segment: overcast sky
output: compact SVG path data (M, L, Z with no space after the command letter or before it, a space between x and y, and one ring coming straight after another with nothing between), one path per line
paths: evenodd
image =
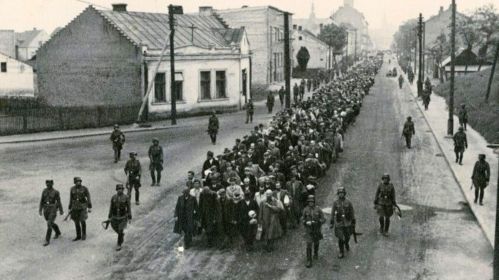
M34 27L44 29L49 33L59 26L64 26L82 11L88 5L77 0L0 0L0 29L13 29L17 31L28 30ZM184 5L184 12L194 12L198 10L198 6L212 6L217 9L230 8L238 8L244 5L252 6L271 5L292 12L295 18L304 18L309 16L312 0L306 0L229 0L175 0L171 2L163 0L81 0L110 8L112 3L128 3L128 10L139 11L166 12L168 4L175 4ZM450 4L451 0L355 0L354 7L363 12L372 29L380 29L383 24L383 16L386 20L393 29L406 19L417 16L420 11L427 16L435 15L441 5L447 8ZM336 10L343 4L343 0L314 0L316 17L326 17ZM495 3L497 9L499 0L457 0L458 11L470 11L479 6L489 3Z

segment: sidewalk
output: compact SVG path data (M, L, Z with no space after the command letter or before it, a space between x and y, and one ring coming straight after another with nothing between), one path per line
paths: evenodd
M464 152L463 165L455 164L455 158L453 140L447 136L448 107L444 98L435 94L431 94L431 101L429 105L429 109L425 111L423 106L421 100L417 98L417 86L415 81L411 87L405 75L404 76L405 80L404 87L409 86L417 104L424 116L446 160L470 207L478 222L492 246L494 246L495 222L497 187L496 183L498 171L497 159L498 155L494 153L492 149L487 148L488 142L468 124L466 133L468 142L468 149ZM470 190L471 182L471 177L474 165L478 158L478 154L485 154L488 162L491 168L491 176L489 186L485 189L484 204L483 206L474 203L474 190ZM454 114L454 133L458 132L459 122L457 116Z

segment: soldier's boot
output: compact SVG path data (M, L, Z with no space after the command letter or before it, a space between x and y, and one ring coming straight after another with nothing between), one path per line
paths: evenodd
M139 196L140 196L138 188L136 188L135 191L135 197L136 205L139 205L140 204L139 200Z
M152 180L151 186L155 186L156 184L156 179L154 170L151 170L150 173Z
M349 242L348 239L345 243L345 248L348 253L350 250Z
M317 242L318 243L314 243L314 252L313 256L314 260L318 260L318 259L319 243Z
M387 236L388 236L388 233L390 225L390 219L388 218L386 218L384 230L384 235Z
M484 190L482 189L480 189L479 201L479 205L482 205L483 207Z
M385 223L384 222L384 218L382 215L380 218L379 216L380 229L380 233L383 234L384 232Z
M124 238L124 233L122 232L118 232L118 237L116 251L120 251L122 247L121 248Z
M56 232L55 233L54 239L58 239L60 237L61 233L59 228L57 224L53 223L52 225L52 229Z
M157 181L156 185L159 186L160 186L161 176L161 171L158 171L157 174L157 180L155 181Z
M312 266L312 248L307 246L306 252L307 256L306 267L309 268Z
M344 243L341 239L337 242L339 242L339 248L340 252L338 256L339 260L340 259L344 258Z
M86 240L86 222L84 221L82 221L81 224L82 235L81 236L81 240Z
M48 246L50 244L50 240L52 232L52 228L50 227L48 227L46 233L45 244L44 242L43 246Z
M72 240L75 241L81 240L81 229L80 222L78 221L74 221L75 225L76 235L76 237Z
M478 200L479 194L479 188L475 186L475 196L474 203L476 204Z

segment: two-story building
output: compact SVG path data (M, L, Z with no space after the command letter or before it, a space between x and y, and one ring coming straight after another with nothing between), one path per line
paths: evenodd
M39 92L50 104L58 106L122 106L140 104L150 83L154 83L147 104L149 113L168 115L171 107L170 76L170 56L168 51L161 57L162 50L169 41L170 32L168 14L164 13L127 12L126 4L114 4L112 10L100 10L90 6L66 26L59 31L37 52L37 65ZM215 110L236 110L241 108L249 94L250 84L249 42L244 28L229 28L215 16L192 14L175 14L176 27L174 39L175 49L175 93L178 113L189 113ZM153 74L159 62L158 73Z
M301 48L305 48L308 52L310 56L307 66L307 68L320 69L324 69L329 67L333 64L329 59L331 50L327 44L321 40L311 32L302 28L302 26L298 26L293 24L292 43L294 67L297 67L298 65L297 55Z
M49 40L50 36L46 31L34 28L32 30L16 33L16 58L20 60L25 61L30 60L34 56L35 56L37 51L45 42Z
M253 78L252 83L257 84L268 85L284 81L284 11L272 6L267 6L253 7L243 6L242 8L236 9L215 10L211 7L200 7L200 10L207 12L212 12L233 28L244 27L248 33L248 38L251 43ZM289 25L291 30L292 22L292 15L290 12L289 19Z
M33 70L31 66L8 55L0 52L0 96L34 96L34 77Z

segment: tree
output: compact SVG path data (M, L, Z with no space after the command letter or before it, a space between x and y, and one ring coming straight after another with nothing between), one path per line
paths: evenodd
M470 16L471 17L463 17L456 21L456 32L460 35L464 42L466 47L465 53L469 56L472 52L473 47L478 44L481 40L481 38L477 22L476 22L474 17ZM465 75L467 71L469 57L466 57Z
M442 32L436 39L432 45L429 50L430 54L434 59L435 60L434 73L434 77L436 78L440 78L440 82L442 83L444 82L443 77L443 70L440 66L440 65L445 57L447 57L450 53L450 45L445 34L445 33Z
M417 19L412 19L407 21L400 25L398 31L394 34L392 46L393 51L396 53L399 60L399 64L405 68L409 65L408 64L411 59L413 50L417 43L416 31L417 23Z
M335 25L334 23L330 23L332 24L325 25L318 36L318 38L333 48L333 51L338 51L342 50L345 46L347 42L347 33L346 29L342 26Z
M307 49L308 48L303 47L302 46L298 52L296 57L301 71L305 71L307 69L307 65L310 58L310 55Z
M479 50L478 55L480 59L480 63L486 60L486 55L487 57L489 47L494 45L493 39L493 35L499 33L499 16L496 12L495 6L493 4L489 4L478 8L473 12L472 16L476 25L479 34L483 37L482 44Z

